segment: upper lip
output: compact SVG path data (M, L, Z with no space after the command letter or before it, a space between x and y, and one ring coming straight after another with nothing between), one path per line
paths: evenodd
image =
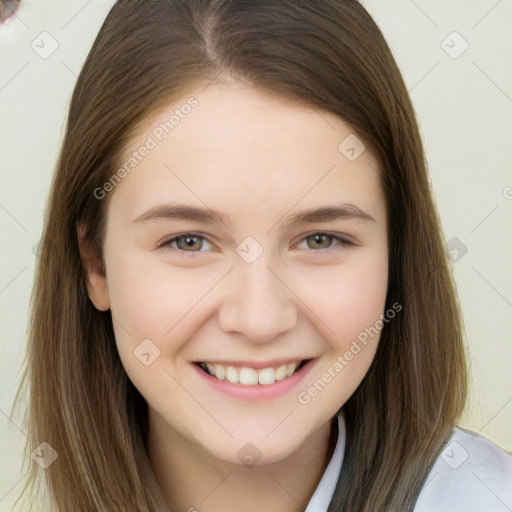
M283 365L295 362L299 363L310 358L300 357L295 358L290 358L267 361L245 360L228 361L224 360L212 359L206 359L195 361L193 362L197 363L206 362L213 364L218 364L224 366L242 367L257 368L267 368L272 367L276 368Z

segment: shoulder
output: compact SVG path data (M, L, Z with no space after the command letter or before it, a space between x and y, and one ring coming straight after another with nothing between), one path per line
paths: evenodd
M417 500L414 512L430 512L434 511L445 512L478 512L482 511L491 512L510 512L512 508L512 455L503 450L486 438L476 433L456 427L450 439L436 461Z

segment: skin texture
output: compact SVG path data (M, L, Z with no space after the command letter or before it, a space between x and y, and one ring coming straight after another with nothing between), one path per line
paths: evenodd
M353 130L336 115L269 95L255 88L234 82L198 88L144 120L125 151L123 163L151 137L158 143L111 192L104 250L106 278L91 264L88 284L89 296L99 310L111 309L119 355L131 381L148 402L150 415L149 456L158 481L173 510L215 511L304 510L335 448L329 441L333 416L355 390L367 372L380 339L376 335L337 373L332 366L364 329L374 325L384 311L388 274L387 218L377 162L368 148L352 162L337 147ZM316 358L308 374L286 394L266 400L246 400L229 396L213 388L198 372L192 361L265 361ZM230 219L231 227L184 219L134 220L152 208L173 201L220 211ZM287 227L286 219L300 210L348 202L372 216L374 220L347 218ZM193 95L199 103L159 142L152 131ZM297 397L330 369L335 377L305 405ZM264 251L249 264L235 250L250 235ZM158 357L146 366L133 353L146 338L160 350ZM243 465L237 453L248 441L257 448L262 457L253 468ZM203 236L187 247L183 239L159 250L156 246L172 236L190 233ZM343 247L335 237L316 240L311 235L327 232L356 244Z

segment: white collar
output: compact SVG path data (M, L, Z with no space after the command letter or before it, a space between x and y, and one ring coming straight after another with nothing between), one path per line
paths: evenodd
M453 434L443 451L438 457L418 497L414 512L429 512L433 510L463 510L469 512L479 512L483 510L512 510L507 504L512 504L512 489L510 485L512 478L512 455L505 451L488 439L476 433L455 426ZM344 456L346 437L346 429L344 416L341 412L338 417L338 440L332 457L316 489L309 502L305 512L326 512L332 499L341 470Z
M304 512L326 512L331 501L342 466L345 448L346 434L346 428L343 413L338 414L338 438L336 446L330 461L319 483Z

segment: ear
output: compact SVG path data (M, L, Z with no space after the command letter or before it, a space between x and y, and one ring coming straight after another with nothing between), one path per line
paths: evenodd
M100 311L106 311L110 309L110 304L107 285L105 268L100 254L98 248L94 247L90 240L86 238L86 225L77 225L77 231L80 254L81 261L84 269L84 276L87 292L90 299L94 306Z

